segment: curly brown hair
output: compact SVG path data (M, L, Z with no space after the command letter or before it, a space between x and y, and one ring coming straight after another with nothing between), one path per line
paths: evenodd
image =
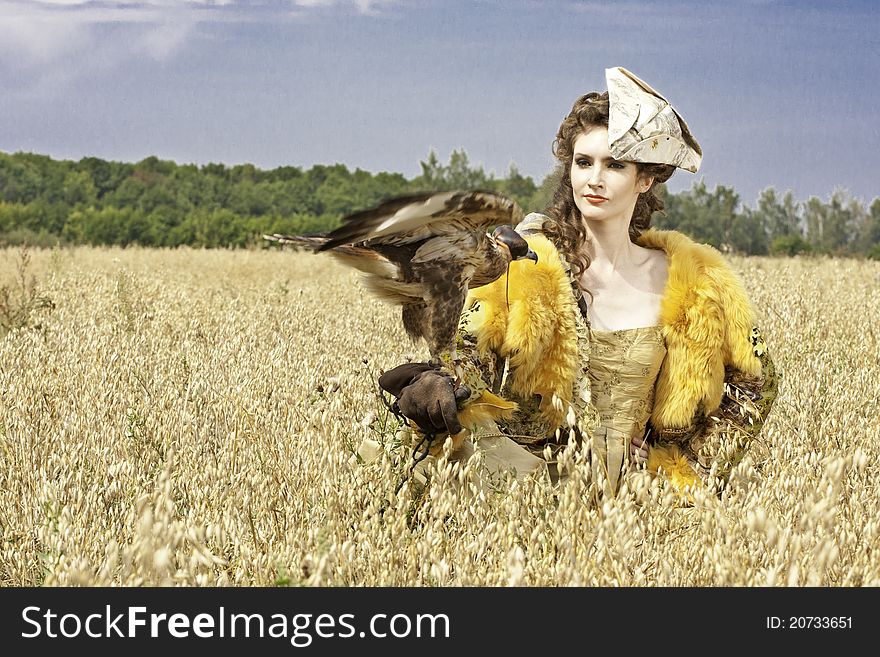
M578 276L589 267L590 261L582 248L587 239L586 228L574 202L571 175L574 142L583 133L593 127L608 127L609 115L609 102L608 93L591 92L578 98L559 128L551 150L559 163L557 170L559 181L547 211L551 220L544 223L543 231L568 258L574 274ZM653 213L664 209L664 203L655 193L654 188L657 184L666 182L674 172L675 167L667 164L651 164L635 162L640 178L653 178L652 186L638 197L629 226L629 234L632 241L649 228Z

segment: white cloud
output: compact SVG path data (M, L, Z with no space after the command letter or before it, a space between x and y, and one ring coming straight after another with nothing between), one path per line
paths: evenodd
M145 57L162 62L184 50L191 41L209 32L197 29L201 24L296 21L314 12L353 12L364 15L372 15L401 0L0 0L0 93L17 93L19 97L59 93L78 78L100 68L123 66L132 57Z
M389 5L394 3L394 0L353 0L356 7L362 14L375 14L384 6Z
M383 6L393 4L396 0L291 0L297 6L306 8L315 7L323 7L353 5L360 13L367 14L377 13L375 11Z
M375 14L380 8L394 4L397 0L124 0L123 0L0 0L0 58L27 59L26 64L43 63L66 56L89 45L90 26L102 24L127 25L137 28L137 34L128 42L133 50L141 50L158 59L163 59L176 50L191 36L193 27L201 23L291 20L312 9L323 8L353 11L363 14Z
M36 64L45 63L75 51L88 47L91 42L89 25L80 23L70 23L50 17L32 16L4 16L0 22L0 60L16 60L20 64Z
M175 22L169 22L151 26L140 34L134 45L135 49L139 50L156 60L164 60L179 50L188 39L195 25L185 20L179 20Z

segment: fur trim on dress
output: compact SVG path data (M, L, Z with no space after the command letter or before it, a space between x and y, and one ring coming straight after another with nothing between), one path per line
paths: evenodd
M660 321L667 348L667 354L658 376L651 422L658 430L689 427L699 407L707 414L718 408L722 398L726 364L750 375L761 374L761 364L752 349L750 337L754 322L754 315L742 284L717 250L710 246L697 243L677 231L649 229L636 242L642 246L664 250L668 258L668 279L661 303Z
M509 273L490 284L470 291L467 307L479 304L471 319L471 327L477 337L478 351L483 354L490 350L509 360L510 371L509 390L515 397L526 398L537 393L542 396L540 411L549 419L560 424L559 408L554 409L553 398L570 402L579 364L574 314L577 310L567 274L555 246L543 235L530 235L525 238L538 257L537 263L526 261L511 262Z

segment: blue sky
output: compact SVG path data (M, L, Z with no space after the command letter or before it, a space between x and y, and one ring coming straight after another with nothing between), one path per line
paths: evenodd
M432 148L445 163L453 149L466 149L471 161L503 177L511 163L538 181L553 167L550 145L559 123L580 93L605 89L604 68L620 64L659 90L685 118L704 151L703 168L695 175L679 170L669 183L673 191L688 189L695 180L734 187L749 206L765 186L792 191L800 201L813 195L825 198L839 186L866 202L880 195L880 11L874 2L735 0L613 1L535 0L115 0L0 0L0 151L29 151L72 160L90 155L132 163L152 154L181 163L252 163L263 168L340 163L374 172L393 171L413 177Z

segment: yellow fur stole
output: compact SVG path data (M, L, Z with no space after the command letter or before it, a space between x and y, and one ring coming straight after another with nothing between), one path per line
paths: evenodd
M483 390L477 398L467 403L458 413L458 418L463 428L459 433L451 436L453 450L458 448L465 439L481 430L492 432L497 431L496 420L510 419L519 406L515 403L502 398L492 393L488 390ZM430 447L429 452L432 456L437 456L442 450L444 441L438 441Z
M749 376L761 373L761 364L753 351L750 338L754 322L754 315L742 284L717 250L710 246L696 243L679 232L649 229L637 241L642 247L662 249L668 256L668 278L661 305L660 321L667 348L667 354L658 376L651 422L658 429L689 427L699 406L707 413L717 410L723 395L725 365L731 365Z
M466 307L478 306L469 319L469 328L477 337L478 350L482 354L492 351L502 357L510 359L509 391L515 397L528 398L535 394L542 395L541 412L556 425L562 420L552 402L554 396L565 402L570 401L579 364L574 314L577 310L567 274L555 246L543 235L528 235L526 240L538 257L537 263L522 260L511 263L509 273L490 284L470 291Z

